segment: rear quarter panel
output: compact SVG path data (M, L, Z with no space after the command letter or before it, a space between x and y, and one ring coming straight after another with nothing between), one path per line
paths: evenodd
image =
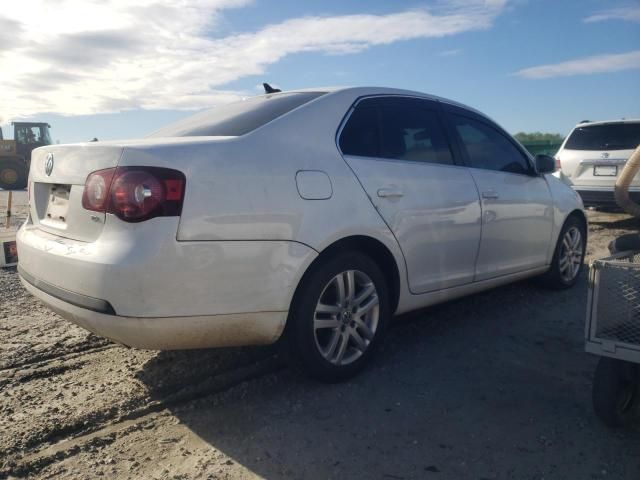
M335 138L338 127L357 95L351 91L338 91L319 98L242 137L219 139L204 137L188 144L130 147L125 148L120 165L155 165L178 169L186 175L186 192L177 237L181 242L222 241L290 241L302 243L320 252L336 241L354 235L365 235L379 240L392 252L400 271L401 289L405 289L406 277L404 260L395 239L337 149ZM330 198L309 200L302 198L296 184L296 175L301 171L323 171L330 179L332 191Z

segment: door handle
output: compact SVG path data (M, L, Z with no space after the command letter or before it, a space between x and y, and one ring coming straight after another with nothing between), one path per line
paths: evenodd
M382 189L378 189L377 193L378 197L385 198L402 197L404 194L402 190L398 188L380 188Z
M482 197L485 199L498 199L499 197L498 193L492 190L488 190L490 191L486 191L482 192Z

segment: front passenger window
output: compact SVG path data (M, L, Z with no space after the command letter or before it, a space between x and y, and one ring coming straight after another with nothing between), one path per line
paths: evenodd
M528 174L531 170L529 163L524 155L499 131L488 125L470 118L458 115L450 115L449 117L455 128L466 151L470 167L520 174Z

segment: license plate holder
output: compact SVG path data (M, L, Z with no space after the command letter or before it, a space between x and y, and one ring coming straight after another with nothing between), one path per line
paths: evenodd
M50 188L47 208L44 219L44 223L49 222L56 224L66 224L67 215L69 208L69 203L70 185L52 185Z
M595 165L593 168L593 176L609 176L613 177L617 176L617 171L618 167L615 165Z

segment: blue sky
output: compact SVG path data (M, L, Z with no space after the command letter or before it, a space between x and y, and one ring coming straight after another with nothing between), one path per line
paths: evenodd
M535 0L334 1L194 0L190 9L180 9L170 0L143 0L135 10L128 1L106 0L97 6L81 1L84 11L78 11L78 0L61 0L55 11L35 7L44 0L25 0L26 8L14 5L0 12L0 73L0 83L9 85L0 96L0 104L9 107L0 113L7 135L6 121L29 118L51 122L53 138L62 142L139 137L167 123L191 114L194 109L208 107L260 92L257 87L264 80L288 89L327 85L382 85L428 92L466 103L490 115L509 131L537 131L565 133L580 120L640 117L640 2L608 0L557 1ZM57 26L52 32L42 31L47 22ZM33 11L44 17L34 19ZM6 72L16 72L10 79Z

